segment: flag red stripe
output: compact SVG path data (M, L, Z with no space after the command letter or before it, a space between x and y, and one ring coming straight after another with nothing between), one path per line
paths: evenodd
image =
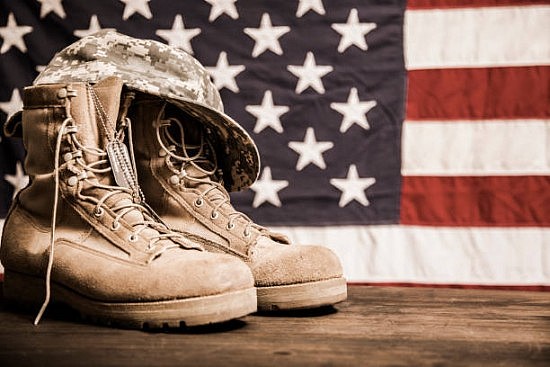
M528 67L484 68L450 69L413 70L408 72L407 119L435 119L439 120L476 119L492 119L545 118L550 116L550 93L547 84L540 81L550 80L550 66L545 66Z
M401 216L401 223L412 225L465 226L550 226L550 176L526 176L444 177L420 176L404 176L402 184Z
M407 9L423 9L446 8L483 7L506 6L544 5L550 4L550 1L546 0L409 0L407 3Z

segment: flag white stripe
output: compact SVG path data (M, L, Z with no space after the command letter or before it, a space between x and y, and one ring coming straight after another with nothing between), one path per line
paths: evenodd
M550 175L550 120L483 120L481 121L427 121L417 122L405 121L403 127L402 150L402 175L456 176L465 175L479 176L496 175Z
M550 229L538 227L518 228L479 228L433 227L386 225L385 226L303 227L279 227L274 229L289 235L295 243L323 244L334 251L341 259L347 280L354 282L396 282L434 284L512 285L550 285Z
M550 65L550 6L522 6L520 7L500 7L490 8L486 7L458 9L409 10L405 11L404 38L406 68L410 70L438 68L546 65Z

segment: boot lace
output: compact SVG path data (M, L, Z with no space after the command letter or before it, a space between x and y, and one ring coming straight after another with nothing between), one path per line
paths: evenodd
M200 132L200 143L196 146L185 141L185 130L181 121L176 117L162 118L166 105L165 103L155 122L157 139L165 156L165 164L173 174L169 179L171 184L181 189L185 189L185 180L205 187L193 202L195 207L202 207L207 197L214 205L209 217L213 220L218 219L220 210L223 208L229 219L226 227L228 231L235 228L235 221L240 218L246 222L243 232L244 237L249 238L252 233L252 228L262 232L267 231L267 229L253 222L247 215L234 209L230 202L230 197L221 180L223 173L218 167L215 150L210 140L205 138L206 133L201 125ZM170 126L178 128L179 141L169 130ZM188 174L187 170L190 166L195 169L193 174Z
M110 230L115 231L120 229L125 216L132 215L132 221L125 221L132 229L128 241L133 243L137 242L144 231L148 231L147 236L148 244L144 250L155 255L151 259L157 257L170 248L182 247L200 249L196 244L191 243L182 234L172 231L164 224L157 219L159 217L141 199L134 189L101 183L97 177L111 174L112 169L105 150L95 147L89 147L82 144L77 137L78 128L70 112L70 98L66 98L66 117L58 130L55 149L54 170L54 180L55 184L50 237L49 254L46 272L45 289L46 293L44 301L34 321L35 326L39 323L50 301L51 293L51 275L53 266L55 247L57 212L59 198L61 174L70 172L65 182L73 190L75 197L79 200L94 203L92 214L100 219L108 209L115 214ZM86 195L86 191L97 189L106 191L101 197ZM62 154L63 162L59 162L64 139L70 150ZM86 157L97 157L92 162L88 162ZM174 240L160 244L160 240L170 239ZM108 203L111 198L116 200L116 204Z

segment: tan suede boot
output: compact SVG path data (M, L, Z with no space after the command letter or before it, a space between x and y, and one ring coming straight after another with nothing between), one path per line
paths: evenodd
M120 143L122 131L115 126L119 109L122 86L121 79L115 77L105 79L92 86L85 83L71 83L40 85L25 89L22 120L24 144L27 150L25 168L31 179L31 184L18 195L6 220L0 250L0 258L5 269L4 294L5 299L26 303L40 303L46 298L36 323L49 300L68 304L86 317L104 323L134 328L197 325L223 321L243 316L256 310L256 294L252 274L246 265L234 257L207 252L180 233L173 232L155 218L154 214L142 204L129 161Z
M230 203L230 199L222 180L222 172L215 157L222 157L224 150L212 129L206 127L180 109L157 98L139 93L128 114L134 125L134 138L139 180L150 204L170 227L200 242L210 251L231 254L245 261L253 271L258 297L258 309L263 310L281 310L310 308L334 304L347 298L347 289L339 259L326 247L291 245L284 235L274 233L254 223L244 214L236 211Z

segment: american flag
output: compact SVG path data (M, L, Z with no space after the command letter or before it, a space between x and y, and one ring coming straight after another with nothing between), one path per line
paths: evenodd
M262 164L260 178L250 190L232 195L234 204L258 222L289 234L296 242L325 244L341 257L347 278L352 282L544 286L550 286L550 2L546 0L378 0L207 0L183 1L161 0L27 0L3 0L0 4L0 112L2 120L22 107L21 94L57 51L84 36L108 28L134 37L153 39L184 49L206 66L222 96L226 112L248 130L260 149ZM23 171L24 153L21 141L2 137L0 167L0 219L5 217L14 193L29 182Z

